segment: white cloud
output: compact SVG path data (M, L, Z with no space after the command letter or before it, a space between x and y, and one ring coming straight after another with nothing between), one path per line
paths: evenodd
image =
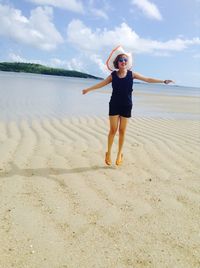
M84 67L83 68L83 63L79 60L75 58L73 58L69 61L67 61L66 66L66 67L68 70L72 70L83 71Z
M108 16L102 7L102 1L101 4L101 9L99 8L94 7L94 1L89 1L87 5L88 6L83 7L83 3L81 1L73 0L26 0L28 1L39 5L43 5L50 6L62 9L68 10L79 13L85 13L87 9L88 14L90 14L97 18L109 19L108 18ZM105 4L105 9L107 9L107 7Z
M108 72L108 70L104 62L99 55L95 54L91 54L90 56L90 60L96 64L97 64L97 65L101 71L102 73L107 74Z
M132 0L131 3L136 6L148 17L153 19L162 20L162 16L159 10L155 4L150 2L151 1L145 0Z
M80 20L72 20L69 24L67 30L67 35L68 41L74 45L79 49L85 52L95 53L107 47L112 48L120 44L126 48L135 53L164 53L165 56L167 52L181 51L192 45L200 45L200 38L187 39L179 38L174 39L163 42L155 40L141 38L140 36L125 23L123 23L119 26L111 30L106 29L106 28L102 30L98 29L95 31L93 31L88 27Z
M8 58L10 61L17 62L31 63L40 64L57 68L63 68L69 70L83 71L85 69L81 60L77 58L73 58L69 60L62 60L58 58L52 58L48 60L50 61L43 62L40 60L33 59L29 59L25 58L14 52L11 52L8 54Z
M105 19L108 19L108 15L105 13L106 12L100 9L95 8L91 8L90 11L94 16Z
M59 67L63 66L62 67L66 64L66 62L57 58L52 58L50 61L50 66Z
M19 55L13 52L10 52L8 56L8 59L11 61L16 62L20 62L29 63L44 64L40 61L42 60L30 59L26 59L23 57L22 57Z
M27 60L19 55L12 52L10 54L9 52L8 58L10 61L17 62L27 62Z
M94 32L81 21L79 20L72 20L69 24L67 30L67 37L69 42L74 44L77 47L83 50L90 51L95 51L99 50L103 47L108 46L106 47L111 47L120 44L125 44L130 43L135 40L137 39L137 34L132 31L125 23L122 23L120 27L117 27L113 30L107 30L106 28L102 30L98 29Z
M22 15L21 10L15 9L6 5L0 5L0 35L5 36L14 40L15 41L35 47L39 49L46 50L48 51L56 48L58 44L62 43L63 39L59 32L56 29L52 21L53 13L52 8L48 7L38 7L31 11L30 19Z
M10 53L9 53L8 57L10 61L19 62L28 62L26 60L19 55L16 54L12 52Z
M73 0L29 0L27 1L32 2L36 4L43 5L47 5L59 8L68 10L79 13L83 13L84 12L83 5L81 1Z
M105 0L101 0L101 5L99 6L101 7L97 6L97 1L89 0L88 2L87 9L89 14L93 15L94 18L98 19L98 18L102 19L106 19L107 20L109 18L106 12L109 11L110 11L110 9L106 1L106 3L103 1Z
M82 61L76 58L73 58L69 60L61 60L57 58L52 58L50 61L49 65L53 67L65 68L66 69L71 70L82 71L84 70L83 63L81 62Z

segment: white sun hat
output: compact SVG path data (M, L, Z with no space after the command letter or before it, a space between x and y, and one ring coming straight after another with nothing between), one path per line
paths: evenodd
M118 56L123 54L127 56L128 57L127 68L128 70L131 69L133 60L132 59L132 54L130 53L125 52L121 45L118 46L112 50L106 62L107 68L111 71L117 70L116 69L114 65L114 62L117 57Z

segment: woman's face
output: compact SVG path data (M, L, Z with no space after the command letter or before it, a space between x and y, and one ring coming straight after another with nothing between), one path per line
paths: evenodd
M121 69L125 69L127 65L128 61L128 57L125 55L120 55L118 59L118 68Z

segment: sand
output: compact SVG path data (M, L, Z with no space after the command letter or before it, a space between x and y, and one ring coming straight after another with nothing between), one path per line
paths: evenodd
M91 116L60 119L53 118L14 122L0 122L0 267L5 268L13 267L18 268L80 268L100 267L104 268L147 267L181 267L185 268L200 267L200 130L200 124L198 120L168 119L139 117L130 119L124 146L124 164L118 168L114 165L117 149L117 136L114 144L112 158L113 164L110 168L103 163L107 140L108 121L106 117Z

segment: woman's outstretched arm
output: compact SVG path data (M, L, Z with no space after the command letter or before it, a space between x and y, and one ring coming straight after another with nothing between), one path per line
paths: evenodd
M112 77L110 74L107 78L100 82L96 84L95 85L88 88L82 90L82 94L85 94L89 92L103 87L112 82Z
M135 73L133 73L133 78L136 79L149 83L166 83L164 84L174 83L174 81L172 80L167 79L167 80L156 79L154 78L146 77L138 73L133 72Z

